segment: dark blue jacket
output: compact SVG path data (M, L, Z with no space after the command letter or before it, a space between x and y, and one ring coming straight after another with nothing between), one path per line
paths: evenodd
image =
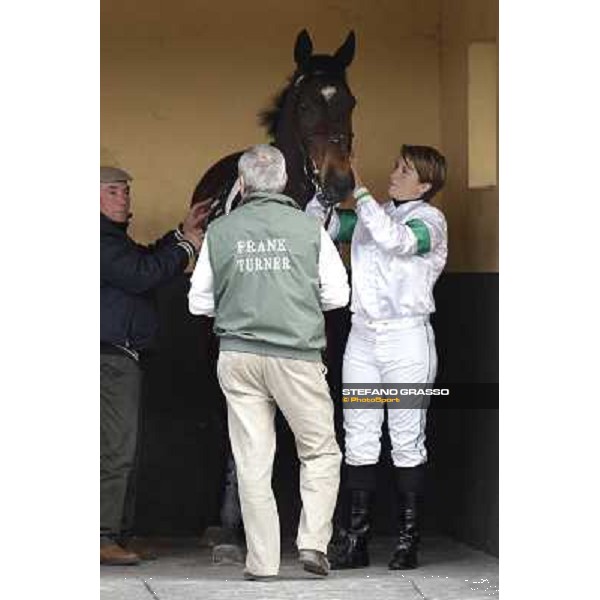
M114 222L100 214L101 248L100 282L101 290L101 342L126 346L135 350L142 350L151 346L158 327L158 322L154 299L154 290L184 271L189 261L193 249L187 241L181 241L172 231L150 246L143 246L134 242L127 234L127 225Z

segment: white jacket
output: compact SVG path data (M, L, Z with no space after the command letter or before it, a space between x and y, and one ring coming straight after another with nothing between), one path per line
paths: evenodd
M358 218L352 239L351 257L352 275L352 293L351 310L358 319L369 321L387 321L411 316L428 315L435 311L433 287L445 265L447 256L447 227L445 217L441 211L422 200L407 201L396 207L392 201L379 205L364 187L354 191L358 200L356 211ZM325 211L314 198L306 207L306 213L324 219ZM335 210L327 231L335 238L339 225Z

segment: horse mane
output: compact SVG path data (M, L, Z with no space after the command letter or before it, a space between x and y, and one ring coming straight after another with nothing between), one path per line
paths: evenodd
M271 138L275 139L276 133L285 102L288 94L292 86L292 78L290 78L284 88L279 91L273 98L270 106L262 110L258 114L258 121L260 126L264 127Z

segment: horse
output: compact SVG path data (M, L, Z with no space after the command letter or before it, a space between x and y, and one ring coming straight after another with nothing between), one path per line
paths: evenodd
M313 45L307 30L302 30L297 37L294 50L296 68L286 85L275 98L272 106L259 113L259 122L267 131L273 143L285 156L288 181L283 193L293 198L302 209L318 193L328 207L348 199L354 187L354 180L350 162L353 136L352 125L352 112L357 102L347 83L346 70L353 60L355 51L355 33L351 31L344 42L333 55L313 54ZM237 178L237 163L243 151L226 156L210 167L196 186L190 204L210 202L210 214L208 222L233 210L241 200Z
M350 199L354 188L354 178L350 161L353 140L352 113L357 103L347 83L346 70L353 60L355 52L355 33L351 31L344 42L333 55L313 54L313 45L307 30L302 30L297 37L294 49L295 70L284 87L275 97L271 106L259 113L259 121L271 137L273 143L285 156L288 179L284 193L294 199L302 210L316 194L329 211L330 216L335 205ZM238 206L241 200L237 170L238 160L244 151L238 151L223 158L209 168L194 189L190 205L208 202L210 207L207 223L223 217ZM213 546L213 560L217 562L242 560L240 532L242 525L234 461L228 453L220 510L221 529L216 540L210 539L213 532L205 533L205 540ZM349 329L348 312L333 311L341 314L326 319L328 346L327 350L330 384L335 397L341 382L341 359ZM214 336L207 329L207 362L215 365L217 353Z

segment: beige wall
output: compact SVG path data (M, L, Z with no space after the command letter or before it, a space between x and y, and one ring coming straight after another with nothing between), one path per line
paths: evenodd
M498 17L498 0L441 0L441 31L440 62L442 147L448 160L449 172L445 193L440 203L447 217L449 225L449 257L447 271L457 271L498 272L498 187L486 189L468 189L468 47L470 42L497 41Z
M445 151L457 172L441 201L449 212L452 239L451 266L455 269L489 270L494 265L490 243L469 230L479 226L478 218L490 223L485 197L476 196L474 210L457 182L462 180L463 133L453 120L461 113L461 83L452 77L461 70L460 47L470 32L453 36L459 14L471 15L474 4L493 4L485 1L441 0L308 0L294 4L277 0L257 0L253 2L189 0L101 0L101 161L127 168L135 176L133 237L148 242L182 219L193 190L201 175L224 154L267 139L255 117L293 72L293 46L297 33L305 26L311 34L316 52L335 52L351 28L357 32L357 57L349 70L349 82L358 100L354 122L358 160L363 178L377 194L384 194L393 161L402 142L435 145ZM440 50L441 34L452 55L446 58ZM449 5L466 5L454 14ZM486 257L481 263L475 255ZM443 108L450 98L451 107Z

